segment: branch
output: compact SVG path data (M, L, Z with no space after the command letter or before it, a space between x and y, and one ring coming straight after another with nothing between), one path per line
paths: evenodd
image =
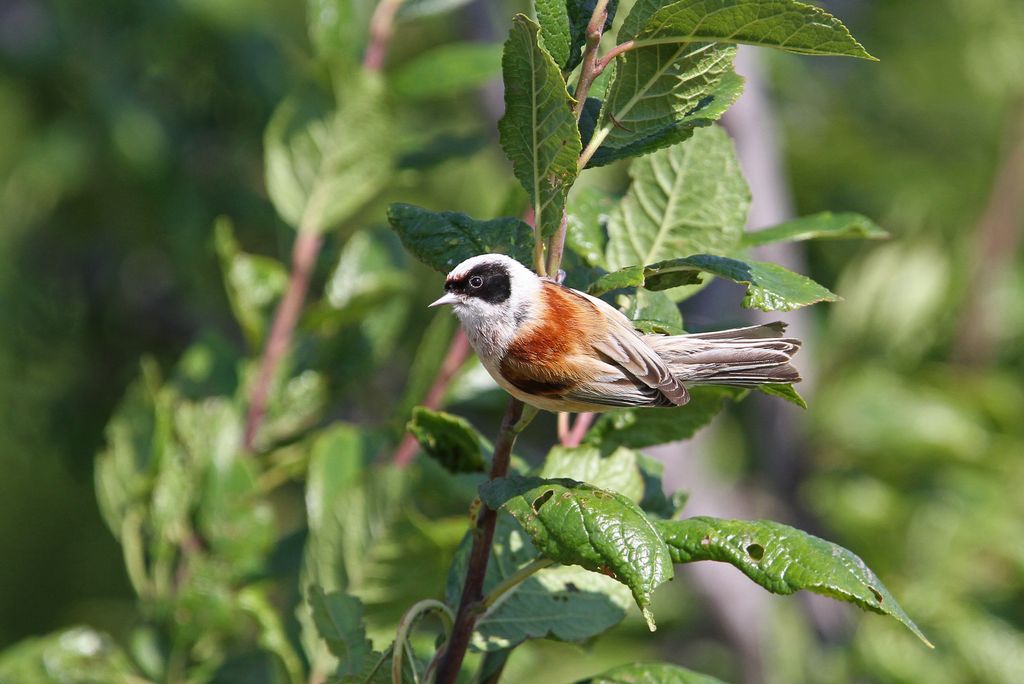
M616 58L622 54L639 46L634 40L630 40L616 46L607 52L602 58L597 61L597 75L600 75L609 64Z
M467 570L454 627L441 658L436 680L436 684L455 684L479 613L479 607L497 519L497 511L483 505L473 533L474 540L467 566ZM535 408L524 412L524 404L511 397L496 440L489 479L493 480L507 475L512 448L518 435L526 426L536 413Z
M299 230L292 251L292 267L286 291L276 311L257 377L249 396L249 406L242 445L246 451L251 451L258 431L264 417L271 386L279 363L289 347L294 329L303 305L311 276L323 239L321 233Z
M397 12L404 0L380 0L374 11L369 24L370 42L364 55L363 67L370 71L380 71L383 67L388 48L394 31L394 20Z
M588 412L579 414L574 424L561 442L564 447L574 447L579 446L592 423L596 414Z
M469 342L464 332L460 327L453 338L446 356L436 377L423 400L422 405L432 410L437 410L441 406L446 390L456 374L470 354ZM392 456L391 461L400 468L408 465L416 455L418 448L418 443L414 437L407 432L401 443Z

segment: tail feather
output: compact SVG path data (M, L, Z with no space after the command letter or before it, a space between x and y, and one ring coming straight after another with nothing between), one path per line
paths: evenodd
M784 337L785 323L777 322L769 324L721 331L673 336L645 335L645 340L665 360L673 374L686 385L712 384L748 387L763 384L786 384L800 381L799 373L790 363L793 355L800 349L801 341Z

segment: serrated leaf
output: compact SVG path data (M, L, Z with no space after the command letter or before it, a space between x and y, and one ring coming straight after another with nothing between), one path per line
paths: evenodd
M567 220L566 243L588 265L594 267L604 267L607 238L605 231L605 224L615 205L611 197L603 191L594 187L584 187L576 190L569 198L567 205Z
M267 190L276 209L285 221L298 230L322 232L337 226L357 211L384 186L391 175L392 164L391 151L393 137L379 79L369 74L349 77L338 95L339 102L335 105L322 96L303 92L294 94L282 101L268 123L264 140Z
M723 129L713 126L695 132L691 140L635 160L630 167L631 185L625 197L609 217L608 228L607 264L610 269L620 269L635 264L648 264L682 255L703 252L722 255L734 250L742 237L750 202L750 193L736 157L732 142Z
M767 395L779 397L804 409L808 407L806 402L792 384L766 384L759 385L755 388Z
M890 234L865 216L854 213L845 213L835 214L826 211L782 223L768 228L744 233L741 242L741 247L753 247L780 242L793 242L817 239L886 239Z
M690 389L691 400L684 406L654 410L622 409L602 414L588 432L584 442L597 446L607 451L623 446L636 449L690 438L697 430L706 425L723 408L725 400L735 400L746 392L735 388L712 386L698 386Z
M464 42L446 44L419 54L395 72L388 80L398 95L412 99L449 97L460 92L483 85L500 74L502 49L500 44Z
M525 265L532 265L533 241L533 232L529 225L517 218L507 217L486 221L476 220L459 212L434 212L408 204L391 204L388 208L388 220L407 250L420 261L440 272L446 274L463 260L483 253L501 253L513 257Z
M602 633L619 623L624 618L631 601L630 590L612 578L577 567L557 566L542 569L515 587L477 619L470 647L488 653L511 648L526 640L541 638L552 638L562 641L583 641ZM539 557L540 553L519 526L509 514L501 512L498 517L492 549L483 588L485 595L520 569ZM446 594L449 605L457 605L465 575L473 537L467 534L455 555L448 578Z
M683 333L683 320L677 304L670 299L664 292L655 292L642 288L637 288L635 295L623 295L618 298L618 304L621 311L633 322L635 327L646 332L656 331L661 334L679 335Z
M712 560L730 563L767 590L779 594L790 594L803 589L855 604L863 609L894 617L928 645L932 645L906 614L883 584L858 556L835 544L783 524L770 521L727 520L708 517L696 517L678 521L655 521L655 525L670 548L674 562L683 563L704 560Z
M587 163L588 167L600 166L616 160L645 154L687 140L699 128L706 127L722 116L741 93L743 80L731 70L736 48L711 44L678 43L650 46L628 51L615 62L613 75L608 85L598 123L587 149L597 148Z
M625 496L568 479L545 480L538 478L509 477L487 482L480 489L481 499L491 508L505 510L516 519L543 555L565 565L576 565L611 576L628 586L650 629L655 630L653 616L648 608L653 589L674 576L666 549L641 509Z
M559 69L551 57L538 43L539 27L523 15L516 15L506 44L502 61L505 89L506 112L498 124L501 146L512 163L515 175L530 196L540 234L546 236L553 234L560 224L567 194L576 177L581 144L576 122L571 109L571 101Z
M534 0L534 5L540 30L540 43L560 68L567 69L570 58L570 52L571 40L567 0Z
M484 472L486 464L483 453L481 436L469 422L460 417L440 411L434 411L424 407L415 407L407 427L408 431L415 437L426 454L440 463L448 471L454 473Z
M853 37L840 21L820 8L792 0L681 0L661 8L648 19L635 38L640 46L662 43L691 42L728 42L773 47L800 54L848 56L873 59Z
M373 651L371 641L367 638L363 618L363 606L359 600L340 591L326 593L320 586L312 585L307 592L307 598L317 630L331 652L340 662L339 672L344 675L359 674L372 656Z
M644 494L644 480L638 462L639 454L629 449L621 448L604 457L596 446L584 445L576 447L555 446L549 451L539 476L548 479L571 477L585 482L593 487L617 492L635 502L639 503Z
M221 216L215 223L215 246L219 259L225 288L232 311L251 349L261 348L275 304L284 291L288 280L287 270L283 264L272 258L242 252L234 236L231 221Z
M581 680L576 684L724 684L721 680L675 665L664 663L634 663L617 667L588 679Z
M670 260L647 266L632 266L603 276L593 283L588 290L591 294L598 295L620 288L641 286L653 290L664 290L683 284L699 282L699 272L709 273L747 286L747 293L742 303L745 308L755 308L765 311L788 311L822 301L838 301L838 297L827 289L805 276L795 273L775 264L764 262L742 261L726 257L701 254Z

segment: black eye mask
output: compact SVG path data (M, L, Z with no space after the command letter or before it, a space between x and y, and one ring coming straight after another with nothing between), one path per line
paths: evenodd
M492 304L499 304L510 298L511 290L510 276L505 266L500 264L482 264L475 267L463 276L455 280L448 281L445 286L445 291L470 297L475 297Z

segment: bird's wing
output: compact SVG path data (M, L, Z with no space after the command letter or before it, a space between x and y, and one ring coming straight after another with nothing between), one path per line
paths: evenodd
M689 393L680 381L673 375L665 362L644 340L641 334L634 329L631 322L620 312L602 300L572 289L565 288L570 292L587 300L603 313L608 325L608 335L593 338L592 345L596 351L641 383L661 394L668 403L656 403L647 405L683 405L689 401Z

